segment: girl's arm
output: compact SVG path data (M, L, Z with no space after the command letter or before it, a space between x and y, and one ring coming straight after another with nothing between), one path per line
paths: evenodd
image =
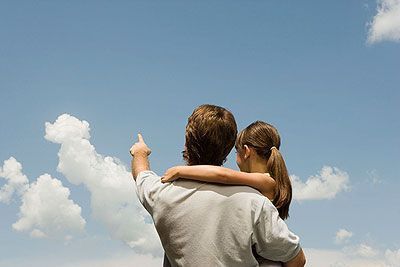
M176 166L167 170L161 180L163 182L170 182L179 178L183 178L207 182L227 184L248 185L260 191L264 195L271 199L274 197L275 187L275 180L267 174L259 173L248 173L217 166L209 165L197 165L193 166Z

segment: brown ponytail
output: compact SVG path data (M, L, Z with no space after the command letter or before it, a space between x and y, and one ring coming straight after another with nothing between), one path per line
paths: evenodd
M276 183L276 189L274 198L273 203L277 208L282 219L285 219L289 217L289 206L291 201L292 195L292 189L290 180L286 166L283 158L280 152L277 148L272 148L270 155L267 162L267 169L271 176L275 179Z
M276 182L276 186L274 198L272 202L278 210L281 218L285 219L289 217L289 207L292 197L292 188L285 162L279 150L280 144L280 137L276 128L270 124L260 121L256 121L240 132L236 141L236 147L240 148L246 145L254 148L258 155L266 159L267 161L267 171Z

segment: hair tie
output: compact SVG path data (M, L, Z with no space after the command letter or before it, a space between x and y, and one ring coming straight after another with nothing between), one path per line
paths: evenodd
M272 146L270 150L272 151L274 149L278 149L274 146Z

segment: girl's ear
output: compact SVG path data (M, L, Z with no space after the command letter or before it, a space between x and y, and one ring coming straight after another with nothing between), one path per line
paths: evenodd
M250 152L251 154L250 148L246 145L244 145L244 159L246 159L250 157Z

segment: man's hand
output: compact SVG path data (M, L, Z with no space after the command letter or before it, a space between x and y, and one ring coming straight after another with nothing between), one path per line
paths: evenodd
M132 170L132 175L135 180L136 180L137 175L141 172L146 170L150 170L149 161L148 162L148 157L151 153L151 152L150 148L146 145L141 134L138 134L138 142L137 142L132 146L130 150L130 154L133 156L131 164Z
M151 154L151 150L145 143L141 134L139 132L138 137L138 142L137 142L131 147L130 152L130 153L133 157L137 155L138 154L140 154L148 156Z
M169 168L164 174L161 178L161 181L162 183L171 182L179 178L179 166L174 166L176 167Z

